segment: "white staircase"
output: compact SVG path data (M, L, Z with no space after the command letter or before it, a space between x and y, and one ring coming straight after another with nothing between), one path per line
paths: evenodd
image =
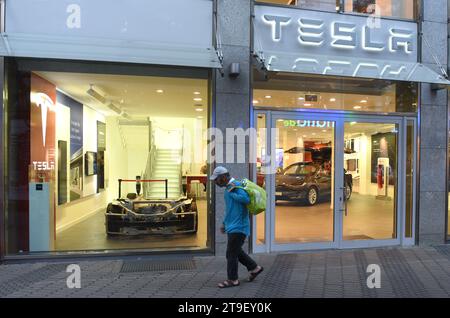
M181 168L181 150L175 149L157 149L152 174L150 179L157 179L159 180L168 179L168 198L173 199L179 198L181 193L181 174L180 176ZM165 199L165 182L152 182L149 186L149 199Z

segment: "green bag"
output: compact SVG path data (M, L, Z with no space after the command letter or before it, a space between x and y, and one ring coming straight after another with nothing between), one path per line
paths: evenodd
M264 189L253 182L247 179L241 180L242 186L236 188L241 188L247 192L250 198L250 202L247 206L250 214L256 215L265 211L266 209L266 192Z

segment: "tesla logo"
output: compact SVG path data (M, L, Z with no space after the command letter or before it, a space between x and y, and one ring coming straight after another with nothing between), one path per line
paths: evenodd
M326 34L329 34L331 38L330 46L335 48L351 50L356 48L357 39L361 37L361 47L363 51L381 52L387 49L391 52L396 52L403 51L408 54L413 53L413 42L412 44L413 31L399 28L389 28L389 38L385 40L386 43L375 41L373 38L373 27L367 24L360 26L355 23L334 21L327 25L324 20L319 19L299 18L297 22L298 41L302 46L317 47L323 46L327 37ZM291 17L271 15L263 15L261 20L270 25L272 30L272 40L278 42L282 40L282 30L290 25L292 21Z
M51 98L47 95L43 93L32 93L31 96L31 100L35 105L41 109L42 130L43 144L44 148L46 145L46 139L47 123L47 119L48 111L55 111L55 106Z

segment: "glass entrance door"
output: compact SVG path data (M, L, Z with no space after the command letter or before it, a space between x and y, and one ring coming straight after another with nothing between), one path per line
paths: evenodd
M399 244L398 208L400 203L399 196L400 191L399 182L399 161L401 157L400 144L400 134L401 122L395 121L369 121L357 118L349 120L345 119L343 123L343 184L340 189L344 198L340 211L342 215L341 240L341 247L363 246L380 245Z
M378 118L361 116L349 118L344 115L310 114L305 115L277 112L266 112L263 116L258 113L259 128L270 127L258 141L257 152L257 181L266 188L268 196L268 210L254 219L254 241L258 251L279 251L328 248L346 248L393 245L400 245L405 221L403 210L405 209L406 167L399 165L405 157L406 141L404 137L404 120L386 117Z

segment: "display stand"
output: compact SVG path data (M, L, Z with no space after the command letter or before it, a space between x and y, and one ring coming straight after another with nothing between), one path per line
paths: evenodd
M389 197L388 191L389 185L390 168L389 163L389 158L378 158L377 169L377 193L376 199L379 200L390 201L393 199Z

